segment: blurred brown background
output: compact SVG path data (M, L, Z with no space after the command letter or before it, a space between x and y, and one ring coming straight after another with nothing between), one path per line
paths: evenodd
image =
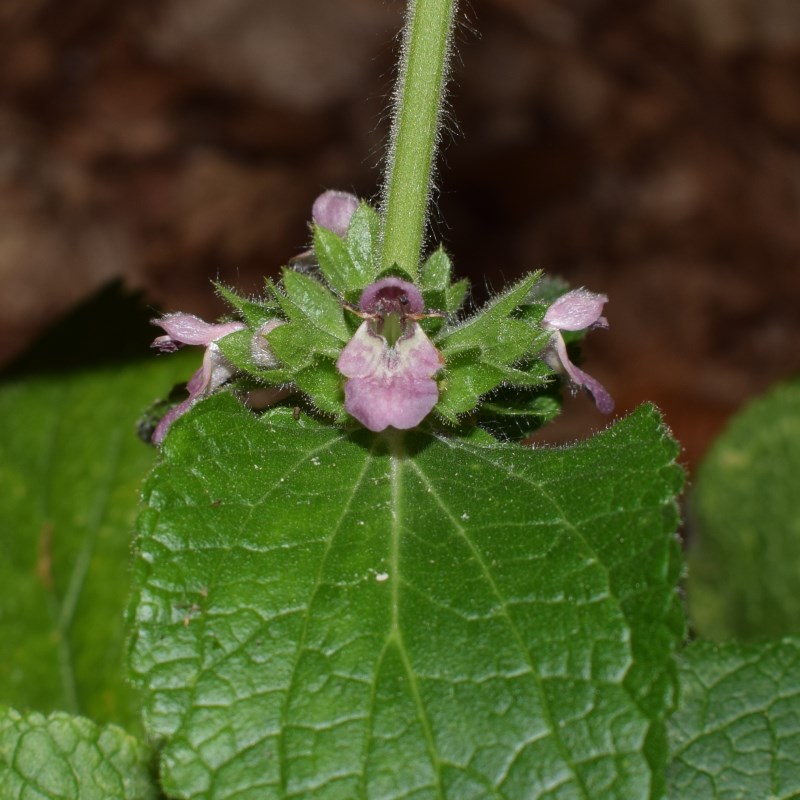
M434 232L453 255L459 272L472 276L476 301L526 269L540 267L609 296L610 331L593 334L587 344L588 370L606 383L622 412L647 399L657 401L685 448L684 461L693 464L733 410L772 382L800 372L800 3L796 0L476 0L462 12L447 148L442 162ZM375 198L392 80L394 38L403 7L395 0L0 0L0 362L6 363L72 306L118 276L160 310L187 310L210 318L222 312L207 283L217 277L250 292L306 244L310 203L321 189L335 187ZM605 422L586 399L573 400L553 437L576 437Z

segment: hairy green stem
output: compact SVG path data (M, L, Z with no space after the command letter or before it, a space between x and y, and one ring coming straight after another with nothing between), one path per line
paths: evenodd
M440 123L456 0L409 0L403 38L400 72L395 98L387 169L384 183L382 208L384 220L382 262L383 268L396 264L411 274L416 275L420 259L431 187L434 156L439 137Z

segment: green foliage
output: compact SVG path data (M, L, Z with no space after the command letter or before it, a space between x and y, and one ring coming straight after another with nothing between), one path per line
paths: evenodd
M347 294L353 297L358 290L362 289L374 281L379 263L380 218L376 211L363 201L359 206L351 219L346 238L346 246L355 276L347 286Z
M301 280L296 283L290 278L288 290L275 287L275 294L289 323L277 328L266 336L276 356L290 369L296 369L308 363L314 352L336 358L344 345L340 335L341 326L344 324L341 307L338 311L341 321L335 318L329 321L320 316L318 307L307 308L302 304L302 296L300 290L301 282L315 283L310 279L286 269L284 276L284 282L289 274ZM321 284L317 284L322 291L333 297Z
M283 275L283 288L292 303L291 310L300 309L304 319L317 330L338 340L344 345L352 335L345 322L341 303L321 283L286 268Z
M733 637L752 639L800 632L800 594L797 581L800 574L800 493L797 489L800 472L800 381L776 388L738 414L708 454L698 473L691 503L692 533L687 590L692 621L702 636L715 639Z
M0 387L0 529L4 553L0 561L0 639L0 703L48 711L60 708L89 715L102 722L115 721L133 729L138 726L139 703L124 679L123 655L124 641L123 614L129 590L129 559L131 535L139 497L139 484L152 463L155 450L136 438L136 420L152 398L165 394L174 381L191 369L191 360L178 357L73 374L21 378Z
M463 304L469 289L469 282L466 280L458 280L445 289L445 309L452 313L457 312Z
M691 645L679 659L682 694L680 708L670 721L670 739L674 754L670 772L670 797L676 800L733 800L756 799L784 800L800 797L800 639L786 639L762 645L717 645L701 641Z
M346 416L343 401L342 377L331 360L321 359L305 369L297 373L295 377L295 382L299 389L313 399L317 408L324 414L331 415L338 421L342 421Z
M245 329L230 334L221 339L218 344L222 352L231 364L254 377L261 374L262 370L255 364L252 354L253 331ZM265 374L271 374L270 370L265 370Z
M397 264L392 264L390 266L380 270L375 279L379 280L390 277L395 277L405 281L413 283L415 280L414 276L408 271Z
M488 303L486 307L468 319L444 330L435 340L446 360L439 402L435 411L451 424L457 424L461 416L475 409L483 397L501 385L539 387L552 375L552 370L540 361L529 359L530 353L537 353L546 346L550 334L536 327L527 318L531 313L530 297L541 274L533 273ZM429 269L430 279L444 274L440 255L437 262ZM527 357L527 367L515 370L513 366Z
M150 775L148 750L120 728L112 725L101 727L87 719L58 711L46 717L38 713L22 714L12 709L0 709L0 796L5 800L152 800L158 795Z
M562 408L559 398L553 394L532 394L516 389L504 389L482 404L478 413L477 422L499 439L522 439L556 417Z
M334 334L330 333L330 325L320 325L311 312L307 312L276 287L275 292L289 321L285 325L281 325L268 333L266 339L272 351L282 363L290 375L311 366L315 361L315 356L324 356L332 360L336 359L344 346L341 340Z
M438 344L445 356L471 350L477 350L493 361L499 352L503 363L509 364L516 360L525 349L524 343L518 340L522 338L532 344L533 330L525 324L525 332L519 325L511 327L511 316L530 296L540 274L533 273L493 299L478 313L454 327L439 338ZM511 346L510 353L498 346L498 340L502 340L506 346Z
M483 363L479 360L479 355L474 351L461 351L448 360L443 378L440 382L440 398L435 411L451 424L458 424L460 417L474 409L478 403L480 397L500 385L504 378L504 371L495 365Z
M441 245L425 260L421 267L419 278L420 289L424 294L428 292L440 292L444 297L444 292L451 282L452 278L452 268L451 261Z
M131 665L145 691L148 733L164 741L161 766L165 789L176 797L305 798L545 797L557 786L559 798L658 798L667 761L664 719L674 700L673 650L683 633L675 586L679 572L674 497L682 482L674 445L649 407L573 450L530 450L467 438L437 438L418 432L377 437L364 431L349 434L277 408L257 419L226 394L205 401L177 423L164 444L162 461L147 482L137 541Z
M363 271L364 264L356 265L344 240L332 231L319 226L314 226L314 251L319 263L321 271L330 287L338 294L344 297L350 302L356 302L359 288L365 287Z
M427 259L421 267L419 279L419 287L428 308L439 310L448 313L454 313L460 309L464 297L459 298L449 296L447 291L451 288L452 268L450 260L443 248L439 246ZM457 299L455 305L450 304Z
M222 283L215 283L214 285L219 296L231 306L251 328L256 329L269 320L275 317L278 311L277 303L271 303L267 301L243 298Z

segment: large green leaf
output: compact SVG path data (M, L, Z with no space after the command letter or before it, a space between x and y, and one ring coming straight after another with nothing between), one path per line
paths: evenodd
M800 572L800 493L797 486L800 473L800 380L775 389L740 412L711 450L698 473L691 504L693 525L687 589L692 620L699 633L706 638L761 638L800 633L800 592L797 585Z
M673 703L672 652L683 631L675 587L679 571L674 498L683 477L674 463L676 447L649 406L575 449L531 449L494 443L478 434L472 440L437 438L415 432L388 437L342 432L277 408L257 420L229 396L205 400L175 426L164 444L162 460L145 485L146 508L139 521L130 665L147 692L146 726L163 744L161 768L165 789L177 797L342 798L654 798L662 796L667 758L664 716Z
M675 757L670 769L670 797L674 800L784 800L800 797L800 639L789 638L760 645L719 645L703 642L689 646L680 661L682 696L679 710L670 721L670 737Z
M156 790L149 771L149 751L116 725L101 727L87 719L57 712L46 717L36 712L24 715L12 709L0 709L0 796L5 800L145 800L156 797Z
M153 399L167 394L176 379L186 378L194 366L180 356L95 371L20 377L0 387L0 538L3 552L0 564L0 703L46 711L64 709L135 727L139 706L124 678L124 613L129 587L131 533L137 509L140 481L153 462L154 450L136 437L136 420Z

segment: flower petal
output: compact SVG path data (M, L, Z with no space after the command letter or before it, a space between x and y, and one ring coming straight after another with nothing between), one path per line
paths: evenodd
M390 426L403 430L415 427L421 423L438 401L438 387L436 381L431 379L418 379L406 376L396 376L388 378L355 378L348 380L345 389L345 406L348 412L371 431L379 432Z
M152 435L151 440L155 445L160 445L174 421L187 412L195 403L196 399L190 397L174 407L161 418Z
M561 368L575 385L585 387L593 397L596 406L601 413L610 414L614 408L614 400L601 383L578 367L570 361L565 343L561 334L556 332L550 342L556 359L548 359L548 363L556 369Z
M178 344L199 345L207 345L231 333L245 328L244 323L235 321L217 324L208 323L194 315L182 313L172 313L151 321L152 324L162 327L168 335L159 337L154 341L152 346L157 347L163 351L174 350Z
M399 339L394 348L397 354L398 362L397 371L418 378L430 378L442 367L444 362L440 353L419 325L415 323L411 335L404 336Z
M359 306L364 313L381 313L380 305L395 304L402 306L396 310L406 313L417 314L424 310L424 299L415 285L395 277L387 277L371 284L364 289L360 297Z
M390 426L400 429L408 429L417 426L430 412L438 401L438 385L432 377L442 366L441 355L418 324L414 323L408 334L402 337L391 348L382 336L371 331L368 322L363 322L337 360L337 369L349 379L345 386L345 409L371 431L379 432Z
M201 370L203 377L202 385L197 389L193 389L191 380L187 386L192 394L205 395L216 390L236 373L236 369L226 358L216 343L211 343L206 349Z
M236 369L224 356L216 343L212 342L206 349L201 367L192 376L187 383L186 387L189 394L187 398L168 412L159 422L152 436L153 443L160 445L174 421L187 412L203 397L217 389L235 374Z
M359 327L349 342L342 351L336 363L337 368L345 377L352 378L366 377L374 374L378 371L388 345L385 338L371 331L369 322L365 321Z
M599 381L586 373L576 366L572 365L573 372L580 378L575 382L581 385L591 394L597 408L601 413L608 414L612 413L615 407L615 403L612 397Z
M333 190L328 190L317 197L312 206L312 219L318 225L332 231L341 237L346 236L350 221L359 204L359 200L355 195L345 192Z
M578 289L566 293L553 302L546 312L541 323L546 329L576 331L592 327L607 327L607 322L602 315L603 306L608 302L608 296L601 294L596 294L584 289Z
M163 353L171 353L175 352L180 348L181 344L167 335L162 335L153 340L150 346L159 350Z

